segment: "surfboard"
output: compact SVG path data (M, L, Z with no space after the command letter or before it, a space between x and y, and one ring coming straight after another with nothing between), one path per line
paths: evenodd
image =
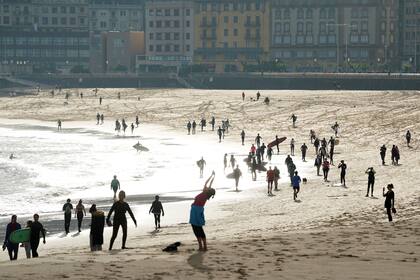
M134 148L138 151L148 151L150 150L139 143L136 144L132 147Z
M271 142L266 146L268 147L272 147L283 142L288 138L286 137L282 137L278 138L278 139Z
M29 242L30 238L30 228L24 228L26 229L15 230L17 231L12 232L9 238L9 240L13 243L18 243Z
M231 173L227 175L226 174L226 178L230 179L234 179L235 177L235 175L233 171L232 173Z
M340 143L339 140L340 139L335 139L334 142L335 145L338 145Z

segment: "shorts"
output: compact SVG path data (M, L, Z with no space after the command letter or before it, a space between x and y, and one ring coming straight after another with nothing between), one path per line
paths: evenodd
M298 191L300 190L300 186L293 186L294 191L295 190L299 190Z
M201 238L205 239L206 237L206 235L205 234L202 226L198 226L192 225L192 228L194 233L197 238Z

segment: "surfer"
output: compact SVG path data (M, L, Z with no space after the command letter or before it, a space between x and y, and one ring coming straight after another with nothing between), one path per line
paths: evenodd
M60 119L57 121L58 129L58 131L61 131L62 127L62 123Z
M205 126L206 126L206 121L203 117L200 122L201 130L202 131L203 131Z
M102 250L103 238L103 234L105 223L105 216L103 211L101 211L97 210L96 205L97 204L92 204L92 205L89 210L91 214L91 218L90 239L90 245L91 251L100 251Z
M320 142L318 138L315 138L314 143L313 142L315 149L315 154L318 154L318 150L319 148Z
M210 122L212 127L212 131L214 131L215 123L215 118L216 117L212 116L211 122Z
M252 176L252 180L255 181L256 181L257 177L256 171L257 167L257 162L255 157L252 157L251 172Z
M262 161L264 161L264 159L265 149L267 148L265 144L263 142L260 148L260 153Z
M297 117L295 114L292 114L291 119L292 119L292 123L294 128L296 127L296 123Z
M259 133L258 133L255 139L255 144L256 142L257 147L260 147L262 137L261 137Z
M85 217L86 215L86 213L84 205L83 206L82 201L81 198L75 208L75 218L77 218L78 222L78 232L81 232L82 223L84 215Z
M306 161L306 153L308 148L304 142L302 146L301 147L302 159L305 163Z
M18 243L14 243L9 240L10 236L14 231L19 230L21 229L21 225L17 222L17 216L12 214L11 221L7 226L6 229L5 239L3 245L3 251L7 248L10 260L13 261L13 260L17 260L18 255L19 245Z
M328 173L330 168L330 164L327 159L325 159L322 164L322 168L324 177L324 181L327 182L328 182Z
M196 129L197 123L196 124L195 120L193 120L192 125L192 134L195 134L196 133Z
M71 200L69 199L67 199L67 202L63 205L62 210L64 213L64 221L65 231L67 235L69 232L70 225L71 221L71 214L73 209L73 205L71 204Z
M337 137L339 125L336 121L335 123L332 127L333 131L334 131L335 137Z
M279 139L277 134L275 137L275 141L277 150L277 154L279 154Z
M339 169L341 169L340 178L341 183L344 187L346 186L346 182L345 178L346 174L347 164L343 161L345 160L341 160L340 164L338 166Z
M33 258L37 258L38 254L37 250L39 245L40 240L40 236L42 233L43 240L43 244L47 243L46 242L45 237L45 230L43 226L39 221L39 216L38 214L34 214L33 218L34 220L31 226L30 243Z
M382 165L385 165L385 161L386 151L387 149L385 145L382 145L380 148L380 154L382 162Z
M241 136L241 141L242 145L244 145L245 135L244 129L243 131L242 129Z
M164 212L162 204L159 200L159 196L157 194L149 210L149 214L152 213L154 214L155 226L156 231L159 227L160 229L160 217L161 215L164 216Z
M273 195L272 192L273 185L275 177L274 169L273 171L270 165L269 169L266 174L267 186L267 192L269 196Z
M234 155L231 155L230 159L230 163L233 171L234 167L235 169L236 158L235 160Z
M312 128L310 131L310 138L311 144L313 144L313 140L317 139L316 138L315 132Z
M396 211L394 207L394 203L395 197L393 190L394 187L393 184L388 184L387 186L387 190L388 190L385 194L385 188L383 188L383 197L385 197L385 200L384 207L386 210L388 217L389 222L392 222L392 213L396 214Z
M219 144L221 141L223 132L221 127L219 126L218 130L217 131L218 136L219 140Z
M136 127L138 128L140 121L139 123L139 119L138 114L135 118Z
M215 195L216 191L211 187L213 183L215 176L214 170L211 175L207 180L201 193L195 197L193 204L191 206L190 217L189 222L191 225L194 233L197 239L200 251L207 251L207 247L206 236L203 227L205 225L204 208L207 201Z
M190 121L188 121L187 126L188 135L190 135L191 131L191 129L192 125Z
M242 173L240 169L239 170L239 165L236 165L236 167L233 171L235 182L236 191L238 191L238 188L239 180L242 175Z
M273 156L273 151L271 146L270 145L267 149L267 158L271 163L272 154Z
M278 168L277 167L276 165L273 170L274 170L274 190L277 191L278 191L278 181L280 178L280 172Z
M197 160L197 164L200 170L200 178L204 177L203 176L203 171L206 164L206 162L203 158L203 156L198 162Z
M127 225L126 212L128 212L137 228L137 223L128 203L124 201L126 196L124 191L120 191L118 196L119 200L114 203L111 208L107 216L106 220L107 224L110 224L110 218L113 212L115 212L113 220L113 231L112 236L110 241L109 250L112 250L113 244L118 234L119 228L121 226L123 231L122 244L122 249L127 249L126 245L127 233Z
M366 174L368 174L368 184L366 197L370 196L369 195L369 189L371 192L371 197L373 197L374 186L375 180L375 175L376 173L372 166L365 171Z
M256 95L256 100L258 101L261 95L259 91L258 91Z
M114 201L116 198L116 193L120 188L120 184L119 179L118 181L116 174L115 176L114 174L113 179L111 182L111 190L113 190L114 194Z
M21 246L22 247L24 247L27 259L30 259L31 257L31 249L30 242L29 240L24 242L23 242ZM26 229L30 229L32 225L33 222L30 220L28 220L26 224Z
M405 138L406 136L407 147L410 147L411 136L411 132L408 130L407 130L406 134Z
M295 170L294 175L292 178L292 185L294 193L293 192L294 201L296 201L298 193L299 193L300 189L300 185L301 179L299 175L298 177L298 171L296 171Z

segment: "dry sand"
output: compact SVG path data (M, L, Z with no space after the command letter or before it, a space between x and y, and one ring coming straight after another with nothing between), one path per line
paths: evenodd
M368 92L262 91L262 97L269 96L272 102L269 106L248 99L256 93L246 92L247 100L242 102L239 91L171 90L125 90L101 89L95 98L91 90L84 89L84 100L74 96L64 105L64 91L52 99L47 92L39 95L0 99L0 118L35 119L54 122L59 118L63 120L63 128L68 120L94 120L96 112L104 113L106 122L123 117L133 119L136 114L144 122L168 125L182 131L188 119L210 118L214 114L217 120L228 117L233 128L227 141L239 141L240 129L246 129L248 144L259 133L268 141L276 135L296 138L298 148L302 142L308 143L309 129L314 129L318 135L328 137L332 134L331 125L337 120L340 125L340 143L336 149L335 163L344 158L348 164L347 189L337 186L338 170L331 170L331 183L325 183L318 177L302 187L301 203L293 203L290 187L285 185L274 197L267 198L263 190L250 190L254 196L245 200L217 202L217 198L206 206L207 225L205 229L209 239L209 252L198 252L189 225L182 223L165 228L160 232L139 236L131 227L128 243L132 250L90 253L86 245L88 237L83 235L72 243L68 241L54 240L40 250L42 257L36 260L20 260L14 263L4 261L0 265L0 279L53 279L243 279L419 279L420 236L419 179L420 158L418 152L419 145L417 133L420 129L420 92ZM395 185L397 214L394 225L388 224L383 208L382 187L391 182ZM387 162L390 162L390 144L400 145L401 166L380 166L379 147L382 143L388 145ZM371 165L378 171L374 194L380 199L365 198L367 178L364 172ZM184 243L177 254L169 254L159 251L167 244L178 240ZM412 148L406 148L404 135L408 128L413 132ZM297 128L293 129L289 118L293 112L298 116ZM308 158L311 162L315 154L310 145ZM99 95L105 97L101 107L98 102ZM116 91L121 91L122 100L117 100ZM287 145L283 145L281 152L287 154Z

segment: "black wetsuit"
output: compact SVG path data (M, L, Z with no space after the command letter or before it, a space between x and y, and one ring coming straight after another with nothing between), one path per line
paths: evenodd
M392 214L391 209L393 208L394 196L394 192L391 190L384 194L385 200L384 206L386 209L389 221L391 222L392 220Z
M368 180L367 195L366 195L367 197L369 193L369 189L371 192L372 197L373 195L375 179L375 172L371 170L370 170L367 172L368 176Z
M71 216L73 208L73 205L70 203L65 203L63 206L62 210L64 211L64 221L65 231L67 235L69 232L70 225L71 221Z
M109 249L111 250L116 237L117 237L118 231L120 226L122 227L123 231L123 233L122 248L126 248L125 247L127 236L127 225L126 212L128 212L136 225L136 220L128 204L129 203L117 201L112 206L108 214L107 218L107 222L109 221L111 216L113 212L115 212L113 222L113 232L110 243Z
M18 223L9 223L6 228L6 233L3 247L4 246L7 248L10 260L13 261L13 260L17 260L19 247L19 244L14 243L9 240L10 236L14 231L19 230L21 229L21 225Z
M380 149L380 154L382 162L382 165L385 165L385 161L386 151L387 150L385 146L382 146Z
M340 163L338 167L339 168L341 168L340 179L342 185L343 183L345 187L346 183L345 180L347 165L344 163Z
M30 243L30 245L32 253L32 257L34 258L38 257L38 253L37 250L39 245L40 239L40 235L41 233L43 237L45 240L45 231L42 224L40 222L36 221L34 221L31 226Z
M160 228L160 220L161 212L163 211L163 207L161 202L157 200L153 201L152 205L149 211L150 212L154 214L155 222L155 226L156 228Z

